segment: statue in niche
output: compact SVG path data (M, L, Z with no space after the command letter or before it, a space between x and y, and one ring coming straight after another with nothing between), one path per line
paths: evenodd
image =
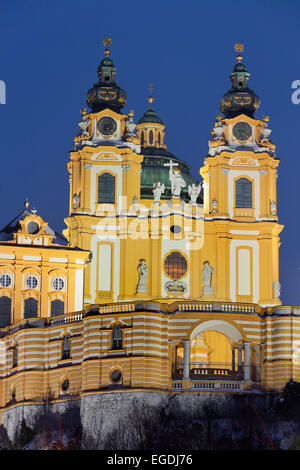
M280 298L281 290L281 285L279 281L279 280L275 282L273 282L273 283L274 297L275 299Z
M164 184L160 182L157 182L153 184L154 203L155 205L159 205L160 203L161 195L164 194L165 190L165 186Z
M141 259L137 269L138 269L139 275L139 280L137 288L137 293L147 293L147 288L146 283L148 279L148 268L146 264L144 259Z
M210 266L208 261L206 261L202 270L203 289L203 295L212 295L213 293L213 289L211 284L212 280L213 268Z
M73 208L75 209L79 208L80 202L80 196L76 194L74 194L73 199Z
M197 199L199 195L201 188L201 182L197 187L193 182L191 186L190 184L188 187L188 193L190 197L190 203L192 204L196 204Z
M217 212L218 204L216 199L213 199L212 204L212 210L213 208L212 212L214 213Z
M271 214L275 216L276 214L276 203L273 201L271 201L270 206L270 210Z

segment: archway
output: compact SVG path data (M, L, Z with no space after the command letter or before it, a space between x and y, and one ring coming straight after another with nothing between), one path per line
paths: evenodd
M177 348L176 357L176 373L177 377L189 378L193 380L210 379L220 379L241 380L243 377L243 365L244 359L243 346L243 336L238 328L232 324L222 320L208 320L197 325L190 334L190 340L183 340L183 343Z

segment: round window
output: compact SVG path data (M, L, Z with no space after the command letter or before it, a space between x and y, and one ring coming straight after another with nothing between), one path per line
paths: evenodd
M177 234L181 232L182 230L180 226L178 225L174 225L170 227L170 231L175 234Z
M8 287L10 286L12 282L11 277L9 274L2 274L0 277L0 286L3 287Z
M67 391L69 387L69 380L67 379L65 379L62 383L61 387L63 391Z
M167 275L172 279L176 280L184 276L187 271L187 263L186 259L181 253L177 251L172 251L166 258L164 262L164 269Z
M122 374L120 370L118 369L114 369L116 370L112 371L111 376L111 380L115 383L120 381L122 377Z
M64 287L64 280L61 278L59 277L57 277L53 279L52 284L54 290L61 291Z
M28 276L26 279L26 284L27 288L31 289L35 289L37 287L38 283L38 281L36 277L34 276Z
M31 221L27 224L27 230L29 234L33 235L38 233L40 229L39 225L35 222Z

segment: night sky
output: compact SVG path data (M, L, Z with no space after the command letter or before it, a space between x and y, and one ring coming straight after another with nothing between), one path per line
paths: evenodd
M147 108L148 85L151 80L154 84L154 108L166 125L166 142L169 150L189 164L192 175L199 179L199 170L208 151L208 142L222 95L230 88L229 76L236 61L233 47L236 42L245 43L244 62L251 74L249 85L261 98L261 105L255 117L270 116L269 126L272 130L271 138L277 147L277 155L280 159L278 183L278 204L279 222L286 226L281 234L280 263L281 298L284 304L293 305L300 304L299 216L300 174L300 106L292 103L292 82L300 79L300 1L221 1L133 0L129 1L73 0L1 0L0 19L0 79L6 82L6 105L0 105L1 211L0 228L23 210L25 197L38 209L38 213L55 229L60 232L65 228L64 219L68 214L68 152L73 148L73 139L79 130L80 110L85 104L86 91L97 81L97 67L104 56L102 41L105 36L112 36L111 57L117 67L117 82L127 93L127 104L124 112L134 109L136 122Z

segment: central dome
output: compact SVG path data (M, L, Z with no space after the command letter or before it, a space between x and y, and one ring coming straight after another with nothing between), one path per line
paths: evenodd
M169 179L169 167L163 165L170 163L171 160L179 165L175 168L179 168L182 177L186 183L186 187L181 190L181 197L185 202L189 202L190 199L188 193L188 186L194 184L198 185L198 182L189 174L189 166L184 162L176 157L171 153L163 149L158 149L146 147L141 149L141 154L145 155L142 163L141 182L141 199L153 199L153 183L160 182L165 185L165 192L161 195L161 199L164 200L171 199L172 196L171 191L171 183ZM200 194L197 203L201 204L203 199L201 192Z

